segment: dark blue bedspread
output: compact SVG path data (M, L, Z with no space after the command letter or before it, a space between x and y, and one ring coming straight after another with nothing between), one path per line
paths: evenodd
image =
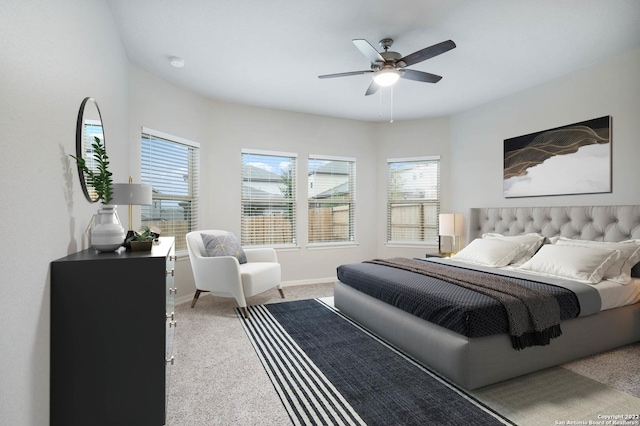
M502 333L508 333L509 329L506 312L502 304L495 299L477 292L445 281L420 274L382 265L366 263L340 265L337 270L337 276L340 281L353 288L406 311L419 317L468 337L479 337ZM520 285L537 290L546 291L556 298L560 306L561 320L577 317L580 312L579 300L572 291L561 287L523 279L507 277L516 285Z

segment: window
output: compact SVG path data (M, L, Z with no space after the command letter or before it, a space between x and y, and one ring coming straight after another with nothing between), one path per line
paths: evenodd
M141 222L143 226L157 226L161 231L161 236L174 236L176 240L176 250L186 250L186 233L198 229L198 195L199 173L199 144L177 137L169 135L149 129L143 127L141 141L141 183L152 185L152 205L141 207Z
M355 159L320 156L311 155L309 159L308 168L308 180L309 184L308 205L309 243L330 243L355 242Z
M438 243L438 219L440 203L440 162L439 157L422 157L420 158L396 159L388 159L388 191L387 214L387 242L394 243Z
M242 245L256 245L283 246L296 244L296 154L249 150L242 150L242 196L241 241Z
M95 141L94 137L98 137L103 142L104 138L101 120L89 119L83 119L83 126L84 128L82 132L83 136L81 141L82 145L80 151L88 169L97 173L98 165L95 156L95 152L93 145ZM92 183L91 179L87 173L83 172L83 176L80 177L84 180L86 187L86 193L91 200L96 201L98 198L98 194Z

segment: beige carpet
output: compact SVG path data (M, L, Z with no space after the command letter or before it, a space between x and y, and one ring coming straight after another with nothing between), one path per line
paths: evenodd
M178 324L174 339L174 356L176 360L171 373L167 425L290 425L290 420L235 313L236 302L232 299L214 297L205 293L201 296L194 309L190 309L190 302L177 305L175 311ZM284 287L286 301L333 296L333 284ZM249 304L260 304L282 302L277 290L273 289L247 300Z
M579 374L593 379L599 382L604 383L613 388L640 398L640 342L615 349L608 352L587 357L574 362L568 363L562 366Z
M235 300L219 298L204 294L192 310L188 302L175 307L178 324L174 340L174 354L176 361L171 373L167 425L289 425L290 421L248 339L234 311ZM556 367L477 390L473 395L520 425L559 425L555 422L598 420L597 415L636 414L640 411L640 343L567 364L563 367ZM286 301L333 296L333 284L319 284L284 288ZM249 304L279 303L283 301L274 289L248 300Z
M565 424L599 424L590 422L602 421L601 415L611 415L640 413L640 399L609 387L596 381L561 367L555 367L500 383L471 392L476 397L517 424L524 426L554 425ZM587 422L585 423L569 423L574 422Z

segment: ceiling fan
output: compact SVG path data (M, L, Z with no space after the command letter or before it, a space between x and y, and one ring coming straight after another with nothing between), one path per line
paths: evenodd
M399 53L388 50L394 42L391 38L384 38L379 43L385 52L378 52L370 43L363 39L357 39L351 40L362 54L371 61L371 70L357 71L317 76L322 79L373 73L373 80L365 94L367 96L376 92L380 87L391 86L401 78L422 82L437 83L442 77L437 75L405 68L444 53L456 47L456 45L451 39L417 51L409 55L402 57Z

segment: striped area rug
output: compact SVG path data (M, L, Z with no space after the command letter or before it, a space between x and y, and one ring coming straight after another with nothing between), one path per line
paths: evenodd
M293 423L300 425L497 425L513 423L395 348L359 326L332 307L316 299L249 307L250 318L246 320L238 309L238 316Z

